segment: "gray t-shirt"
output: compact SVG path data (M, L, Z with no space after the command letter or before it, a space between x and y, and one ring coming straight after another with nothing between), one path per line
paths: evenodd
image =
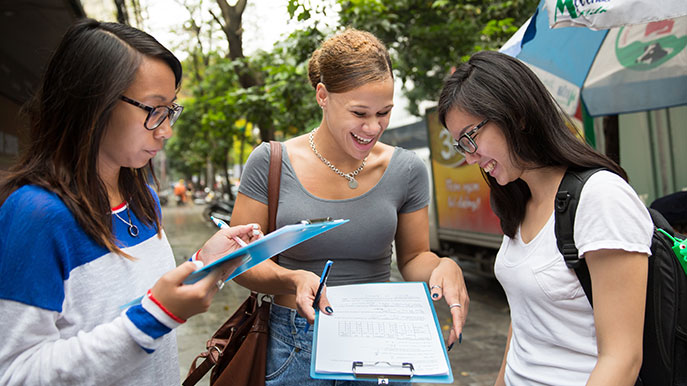
M320 275L327 259L335 261L327 283L331 286L348 284L389 281L392 246L397 227L398 213L410 213L427 206L429 201L429 182L427 172L421 160L411 151L396 147L388 166L379 182L369 191L357 197L343 200L330 200L319 198L311 194L301 185L290 162L286 148L282 143L283 154L278 212L276 221L278 227L308 219L328 217L350 219L347 223L292 248L279 255L279 265L289 269L305 269ZM267 187L270 153L269 143L263 143L252 152L246 163L238 192L267 205Z

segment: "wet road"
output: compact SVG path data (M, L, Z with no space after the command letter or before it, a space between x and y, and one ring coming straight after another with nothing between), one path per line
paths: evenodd
M467 324L464 328L462 345L457 343L449 353L454 377L453 385L470 386L484 386L493 384L503 356L509 319L506 298L496 281L466 274L466 280L471 300ZM223 323L248 295L250 291L230 281L216 296L210 309L207 313L195 316L177 329L179 349L180 370L183 381L193 358L205 349L205 342L218 327ZM175 207L171 205L163 209L163 224L179 264L189 258L216 230L212 224L202 218L202 206ZM450 316L447 305L442 300L434 305L445 337L448 338L448 330L450 323ZM392 281L400 281L400 275L393 264ZM199 384L205 386L210 383L207 375Z

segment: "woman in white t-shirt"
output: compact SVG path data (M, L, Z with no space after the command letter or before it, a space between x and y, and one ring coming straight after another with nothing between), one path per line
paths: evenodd
M479 52L458 68L444 84L438 107L440 120L456 140L455 149L464 154L468 164L479 164L491 189L491 202L505 235L495 263L495 273L507 295L511 311L511 321L505 355L496 385L634 385L642 362L642 341L646 287L652 228L648 211L626 181L627 177L622 168L578 139L566 125L569 120L532 71L517 59L495 52ZM554 229L554 197L567 168L583 169L602 166L609 170L596 173L584 185L577 208L574 235L579 255L587 261L593 288L593 310L573 270L568 269L556 245Z

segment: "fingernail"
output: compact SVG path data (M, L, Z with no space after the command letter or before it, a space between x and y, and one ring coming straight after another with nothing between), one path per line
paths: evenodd
M250 223L252 224L248 224L255 230L259 229L259 225L255 223Z
M452 347L453 347L455 342L451 344L450 344L447 349L447 351L451 351Z
M256 236L260 235L260 231L256 230L253 230L252 233L253 236Z
M432 298L436 299L437 297L438 299L439 295L438 293L434 293L432 296Z
M333 309L329 306L328 306L326 308L325 306L325 310L330 314L333 313Z
M462 342L462 333L459 334L459 338L458 341L460 345Z
M202 268L204 265L203 261L197 260L193 260L195 261L191 261L196 265L197 269L198 269Z

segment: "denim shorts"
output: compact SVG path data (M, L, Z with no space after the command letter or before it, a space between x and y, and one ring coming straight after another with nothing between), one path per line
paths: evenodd
M343 386L373 384L369 382L315 379L310 377L310 367L312 351L313 330L312 325L307 333L302 332L307 324L306 319L298 315L296 310L281 306L273 303L271 308L270 323L270 335L267 352L266 381L266 386L288 385L309 386ZM411 385L407 382L393 382L389 384L394 386Z

